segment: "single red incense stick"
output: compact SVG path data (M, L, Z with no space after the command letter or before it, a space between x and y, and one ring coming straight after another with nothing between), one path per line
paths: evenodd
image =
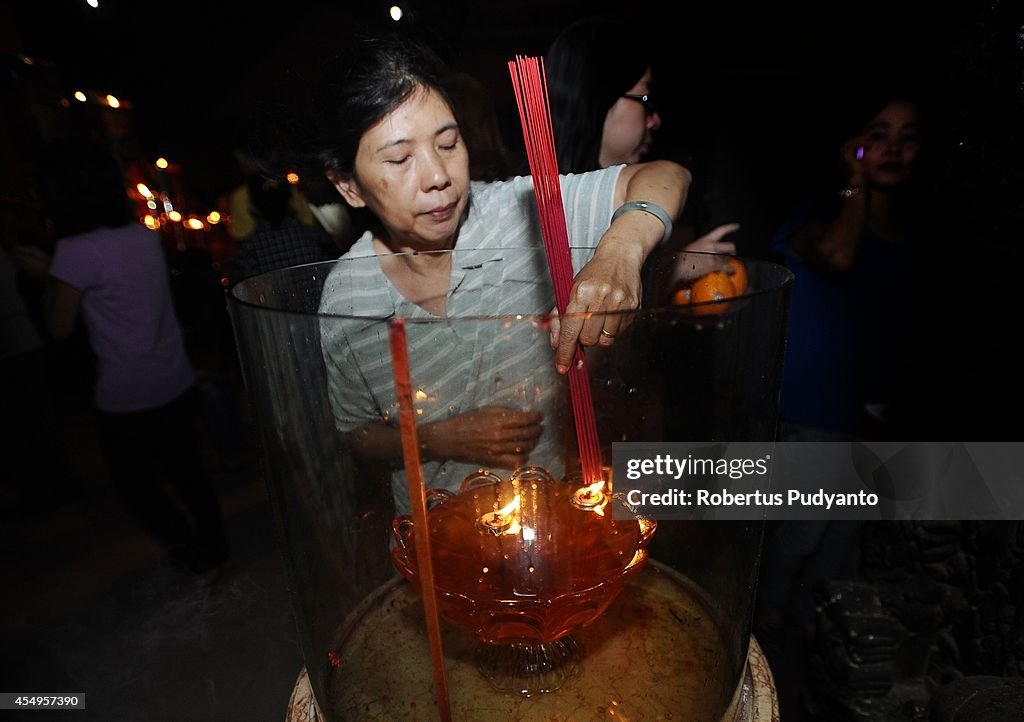
M515 60L509 62L537 203L542 235L555 293L556 306L560 314L564 314L572 288L574 277L555 149L553 129L542 60L534 57L516 56ZM603 467L584 349L578 345L568 376L582 470L586 481L591 483L603 479Z
M441 634L425 494L411 385L410 369L404 318L396 318L390 324L390 345L399 412L403 457L407 478L408 493L413 517L416 553L422 598L433 665L435 688L441 722L450 722L451 716Z

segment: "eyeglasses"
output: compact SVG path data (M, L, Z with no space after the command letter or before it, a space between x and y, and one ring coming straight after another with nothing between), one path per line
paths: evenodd
M657 112L657 108L653 95L649 93L647 94L623 94L621 97L636 101L642 104L647 115L653 115Z

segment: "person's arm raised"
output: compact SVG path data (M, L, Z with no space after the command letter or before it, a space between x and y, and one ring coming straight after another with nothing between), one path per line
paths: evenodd
M585 345L610 345L628 322L627 315L605 315L610 312L632 310L638 307L641 296L640 272L646 258L671 231L671 222L678 218L685 203L692 177L687 169L671 161L655 161L623 167L617 180L614 198L617 212L598 244L593 257L576 277L564 317L560 323L556 365L560 373L565 373L572 361L577 341Z
M856 260L868 222L869 202L869 187L865 181L865 173L861 157L868 141L860 137L855 137L846 142L840 150L847 169L848 185L841 192L840 208L838 214L829 223L813 223L806 226L794 235L791 244L792 250L809 265L819 271L827 273L841 273L849 270Z

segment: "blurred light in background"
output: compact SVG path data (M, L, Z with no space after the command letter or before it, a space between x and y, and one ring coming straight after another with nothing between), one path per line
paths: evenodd
M286 179L289 184L296 185L298 184L300 179L297 173L293 172L290 172L286 174Z
M216 211L212 211L207 217L207 222L211 224L211 225L215 225L219 223L221 219L221 214Z
M165 158L161 157L155 161L156 167L160 169L164 169L168 168L168 162Z
M109 106L113 108L120 108L120 102L118 98L110 94L106 95L106 101Z
M401 7L397 5L390 6L389 12L390 16L393 21L398 22L402 19L404 13Z
M80 102L86 102L87 98L86 94L79 90L74 92L74 98Z
M138 183L136 187L139 193L144 197L149 198L153 197L151 190L146 185L142 183Z

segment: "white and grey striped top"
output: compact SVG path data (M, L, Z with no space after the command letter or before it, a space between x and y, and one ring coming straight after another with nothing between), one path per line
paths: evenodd
M372 247L372 234L368 231L337 264L327 279L320 302L322 348L328 374L331 405L338 429L344 433L382 419L397 425L397 406L391 365L387 319L406 317L412 380L418 423L432 422L483 406L501 406L545 412L545 432L528 462L543 465L557 475L562 474L564 443L559 419L564 403L564 378L557 375L547 333L538 317L554 309L554 296L543 248L531 177L519 177L505 182L472 184L470 208L455 244L445 317L435 316L401 296L382 271ZM611 219L616 181L622 166L590 173L562 176L561 186L575 273L588 261ZM478 468L465 463L429 461L422 465L426 486L456 490L464 477ZM408 513L405 474L399 471L391 478L397 513Z

